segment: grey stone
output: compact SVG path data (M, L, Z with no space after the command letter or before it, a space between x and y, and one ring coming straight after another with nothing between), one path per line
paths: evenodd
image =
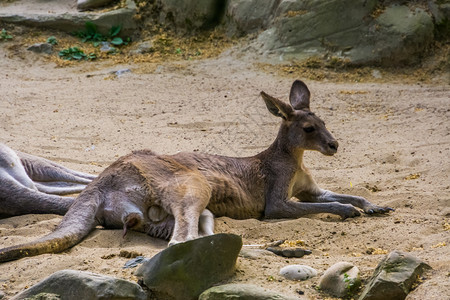
M113 50L113 48L109 42L105 41L103 42L101 42L100 45L101 45L100 50L102 52L108 52L112 50Z
M417 258L407 253L398 251L394 251L389 254L379 263L365 288L360 296L359 300L398 300L405 299L417 277L421 275L426 270L431 268L429 265Z
M242 241L241 237L231 234L217 234L173 245L162 251L141 265L135 275L142 278L144 284L153 294L156 298L167 299L197 299L202 292L216 283L228 278L234 274L236 261L240 250L242 246Z
M273 253L264 249L252 249L244 248L240 251L239 256L248 259L255 259L262 258L266 259L269 257L273 257L277 256Z
M317 276L317 271L311 267L304 265L291 265L283 267L280 271L280 275L290 280L303 281L311 278Z
M161 6L161 10L159 14L159 23L167 25L172 23L178 31L187 32L198 29L209 29L218 25L222 18L225 9L226 1L220 0L186 0L182 1L176 0L161 0L154 5Z
M367 54L362 55L363 61L372 60L381 64L392 65L416 63L420 57L420 54L424 52L433 40L433 31L434 27L432 18L427 12L420 8L412 10L406 6L390 6L376 20L376 25L378 30L374 32L374 39L368 39L366 43L370 46L373 46L372 53L373 58L367 57ZM358 57L350 52L349 55L353 61L358 62ZM357 55L361 57L361 53Z
M53 52L53 45L48 43L36 43L27 48L27 50L37 53L41 53L50 54Z
M281 5L279 12L279 17L269 29L258 37L263 46L266 51L274 51L282 53L285 59L298 58L306 58L311 56L325 53L329 51L335 52L341 48L354 45L361 40L361 27L368 22L364 21L378 3L374 0L337 0L327 1L313 0L295 4L290 1ZM287 14L290 10L294 14Z
M233 299L248 300L297 300L303 298L293 297L288 297L272 291L254 285L248 284L227 284L213 287L205 291L199 296L198 300L229 300Z
M86 10L100 7L105 6L113 2L115 0L78 0L77 3L77 9L82 10Z
M450 39L450 2L448 1L432 0L434 1L427 1L429 10L433 16L435 24L435 34L437 39L442 40L446 40Z
M1 290L0 292L0 299L2 299L6 296L5 295Z
M361 283L359 275L359 269L351 263L347 262L338 262L326 270L319 280L319 285L320 289L326 292L331 295L341 298L343 297L350 296L357 290Z
M136 6L133 0L126 0L126 7L104 12L80 12L73 8L72 9L65 7L62 8L55 6L54 12L50 13L45 12L39 7L32 9L28 6L21 8L19 3L14 11L5 10L5 12L0 9L0 20L1 22L46 28L55 29L68 32L80 31L85 29L85 23L90 22L94 23L99 31L104 34L108 33L112 26L122 25L121 34L126 36L134 33L137 27L133 17L136 12ZM41 2L36 2L36 6L42 6ZM16 4L12 2L10 5Z
M131 71L130 69L121 69L114 72L114 74L119 78L124 75L132 72Z
M95 299L147 299L146 294L138 284L121 279L118 279L108 276L101 275L89 272L70 270L63 270L57 272L35 285L12 298L16 300L29 298L43 293L54 294L66 300Z
M255 32L261 29L266 29L271 22L273 13L277 6L279 1L275 0L230 0L227 7L226 16L228 20L228 33L231 35L242 35Z
M277 255L289 258L300 258L306 255L311 255L312 251L300 248L290 248L272 247L268 247L267 250Z
M130 55L134 55L150 53L154 51L153 45L152 41L142 41L144 42L139 42L138 44L134 46L134 49L130 50Z
M434 26L432 16L421 8L410 9L407 5L394 5L387 7L381 15L374 14L375 9L382 1L372 0L364 0L298 1L281 1L274 14L275 18L267 30L259 35L255 46L260 52L268 57L272 56L282 60L303 59L313 56L329 55L345 59L356 65L393 65L412 64L418 62L432 42Z

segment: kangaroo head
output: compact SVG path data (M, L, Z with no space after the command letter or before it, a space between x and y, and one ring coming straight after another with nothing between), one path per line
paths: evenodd
M325 155L331 156L337 152L338 142L326 128L325 123L316 115L310 111L310 93L305 83L297 79L293 84L290 91L290 105L261 91L261 95L264 100L269 111L274 115L283 118L278 138L283 147L291 151L296 150L313 150L318 151Z

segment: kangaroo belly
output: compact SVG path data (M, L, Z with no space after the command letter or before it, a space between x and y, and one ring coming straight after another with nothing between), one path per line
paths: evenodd
M263 216L265 204L262 189L255 188L251 189L247 186L243 185L238 178L229 178L218 175L208 179L212 187L212 192L210 201L207 207L216 217L225 216L236 219L259 218Z

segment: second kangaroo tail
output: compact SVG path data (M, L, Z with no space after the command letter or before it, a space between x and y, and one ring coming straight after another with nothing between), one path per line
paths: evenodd
M0 249L0 262L5 262L26 257L34 256L46 253L57 253L65 250L77 244L93 230L97 224L95 217L101 203L100 192L90 190L83 193L78 197L56 229L51 233L37 240L32 242Z

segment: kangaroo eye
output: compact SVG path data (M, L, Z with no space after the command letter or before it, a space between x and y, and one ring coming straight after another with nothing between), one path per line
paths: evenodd
M314 131L316 129L312 126L307 126L309 127L304 127L303 129L306 133L310 133Z

